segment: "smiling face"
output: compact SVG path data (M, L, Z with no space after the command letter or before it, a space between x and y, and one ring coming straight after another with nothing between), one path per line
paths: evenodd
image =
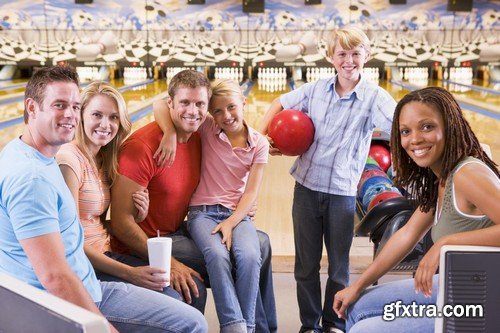
M337 41L334 48L332 53L331 60L340 78L345 80L354 81L359 80L361 73L365 63L367 62L369 54L368 53L363 46L357 46L349 50L343 48L339 42Z
M181 86L177 89L173 98L169 97L167 100L170 110L173 123L176 129L178 139L182 141L187 140L193 132L197 131L202 122L206 119L209 97L208 89L205 87L199 87L193 88Z
M399 122L401 145L406 152L415 163L420 167L429 167L438 177L441 171L443 154L445 147L445 126L443 116L432 106L421 102L413 101L403 106L399 118Z
M229 95L227 96L213 96L210 102L210 112L218 126L226 133L237 133L244 128L243 117L243 111L245 102L241 96L237 95Z
M98 152L100 148L108 144L117 134L120 124L120 118L117 104L111 97L101 94L97 94L90 99L90 100L83 110L82 120L85 134L85 142L87 146L94 155Z
M50 83L46 86L43 98L40 104L31 98L27 98L25 102L25 106L29 116L28 127L35 142L36 148L48 156L54 154L61 145L72 140L74 136L76 128L80 120L80 95L78 86L74 82L58 81Z

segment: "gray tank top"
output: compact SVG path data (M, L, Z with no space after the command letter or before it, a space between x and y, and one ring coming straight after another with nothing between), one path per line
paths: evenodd
M456 205L454 188L453 183L453 178L456 172L464 165L470 163L480 163L488 167L484 162L472 157L467 157L459 163L453 170L447 180L445 186L443 202L443 208L439 209L441 207L436 207L436 213L434 217L434 225L431 232L432 239L434 243L439 239L444 236L451 234L485 228L493 225L494 223L485 215L481 215L475 216L471 215L467 215L459 211ZM441 214L438 218L438 211L441 210Z

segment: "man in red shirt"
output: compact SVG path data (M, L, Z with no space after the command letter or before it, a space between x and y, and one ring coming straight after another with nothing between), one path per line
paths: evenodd
M111 208L112 247L114 251L131 254L147 260L147 238L156 237L158 230L162 236L172 237L171 286L184 296L185 300L203 312L206 299L206 289L202 281L208 279L203 256L191 240L183 223L191 196L198 184L200 174L201 152L200 138L196 131L206 117L210 93L209 81L204 75L195 71L187 70L179 73L171 80L168 91L172 106L171 115L176 130L177 140L176 157L174 163L169 167L159 167L153 156L164 134L155 121L143 127L129 137L121 148L119 158L119 176L112 185ZM271 272L271 252L269 238L265 233L259 232L262 260L260 283L260 296L257 301L256 312L257 332L276 332L277 323ZM145 220L137 225L134 219L136 213L132 198L134 192L148 189L150 202L148 214Z

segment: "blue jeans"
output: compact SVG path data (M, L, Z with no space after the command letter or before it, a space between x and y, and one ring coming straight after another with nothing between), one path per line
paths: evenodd
M355 197L334 195L311 190L296 182L295 186L292 213L294 229L295 255L295 268L294 272L297 285L297 295L302 326L300 332L308 330L320 330L332 327L344 328L345 322L336 315L332 308L334 294L348 286L349 272L349 251L352 242L355 205ZM323 308L321 304L320 263L324 241L328 256L328 277ZM322 326L319 324L322 318Z
M272 254L270 242L268 235L261 231L257 231L260 245L260 250L262 262L261 266L259 288L259 294L257 298L256 309L256 333L264 333L277 332L277 317L272 276L272 266L271 262ZM172 254L179 261L198 272L203 278L207 287L211 286L209 280L203 255L192 240L186 227L186 223L183 223L177 232L167 235L173 239ZM200 291L206 287L202 285L197 287ZM205 295L207 290L204 290Z
M231 251L227 250L226 245L221 243L222 237L220 233L212 234L212 230L220 223L232 215L233 211L221 205L203 205L189 207L187 227L195 243L203 254L209 276L217 312L222 332L242 332L253 331L255 327L255 315L256 303L259 287L259 279L261 263L261 257L257 232L250 218L246 217L233 229ZM234 280L232 274L234 261L235 275Z
M131 255L124 254L120 254L115 252L105 252L105 255L113 259L133 267L144 266L149 265L148 261L138 257ZM203 313L206 302L206 290L202 282L196 278L195 279L197 286L201 287L200 294L198 298L193 297L191 305ZM126 282L126 281L115 276L104 273L96 270L96 275L99 280L103 281ZM184 301L183 296L174 289L170 287L167 287L163 289L162 293L168 296L179 300Z
M403 305L409 305L415 302L418 304L436 304L438 289L438 275L434 275L433 282L432 294L430 298L425 298L422 293L415 294L414 279L407 279L388 283L368 288L363 292L357 302L349 307L347 313L348 317L347 322L347 332L352 333L375 332L396 332L400 333L411 332L415 332L430 333L434 332L434 318L421 317L417 318L409 317L397 318L391 321L387 321L383 319L384 311L384 306L399 300ZM395 315L395 312L391 312L390 315Z
M121 332L132 332L136 333L145 332L153 333L160 332L183 332L187 333L196 332L203 333L208 332L208 325L205 319L201 313L192 307L180 301L157 292L130 284L118 282L101 282L102 295L102 301L96 304L105 317Z

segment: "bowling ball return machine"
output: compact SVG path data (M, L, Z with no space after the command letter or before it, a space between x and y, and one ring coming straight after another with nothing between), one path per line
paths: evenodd
M355 227L355 236L368 236L370 240L374 244L373 253L374 258L378 255L391 236L402 227L406 224L416 208L414 203L409 200L402 195L398 196L393 195L385 197L388 199L375 203L372 202L378 198L385 195L381 193L371 193L377 190L377 184L372 185L371 189L365 187L370 186L370 179L363 179L363 175L358 190L358 195L356 201L356 212L360 221ZM392 271L404 271L415 272L419 262L423 256L432 245L432 241L429 232L416 246ZM386 146L389 151L390 135L381 131L375 131L372 136L372 145L381 145ZM373 163L372 158L369 157L363 174L376 174L380 179L380 173L371 171L372 167L369 163ZM385 190L394 192L398 190L403 194L406 193L405 189L400 189L388 188ZM359 195L361 191L366 192L363 200L363 195Z

